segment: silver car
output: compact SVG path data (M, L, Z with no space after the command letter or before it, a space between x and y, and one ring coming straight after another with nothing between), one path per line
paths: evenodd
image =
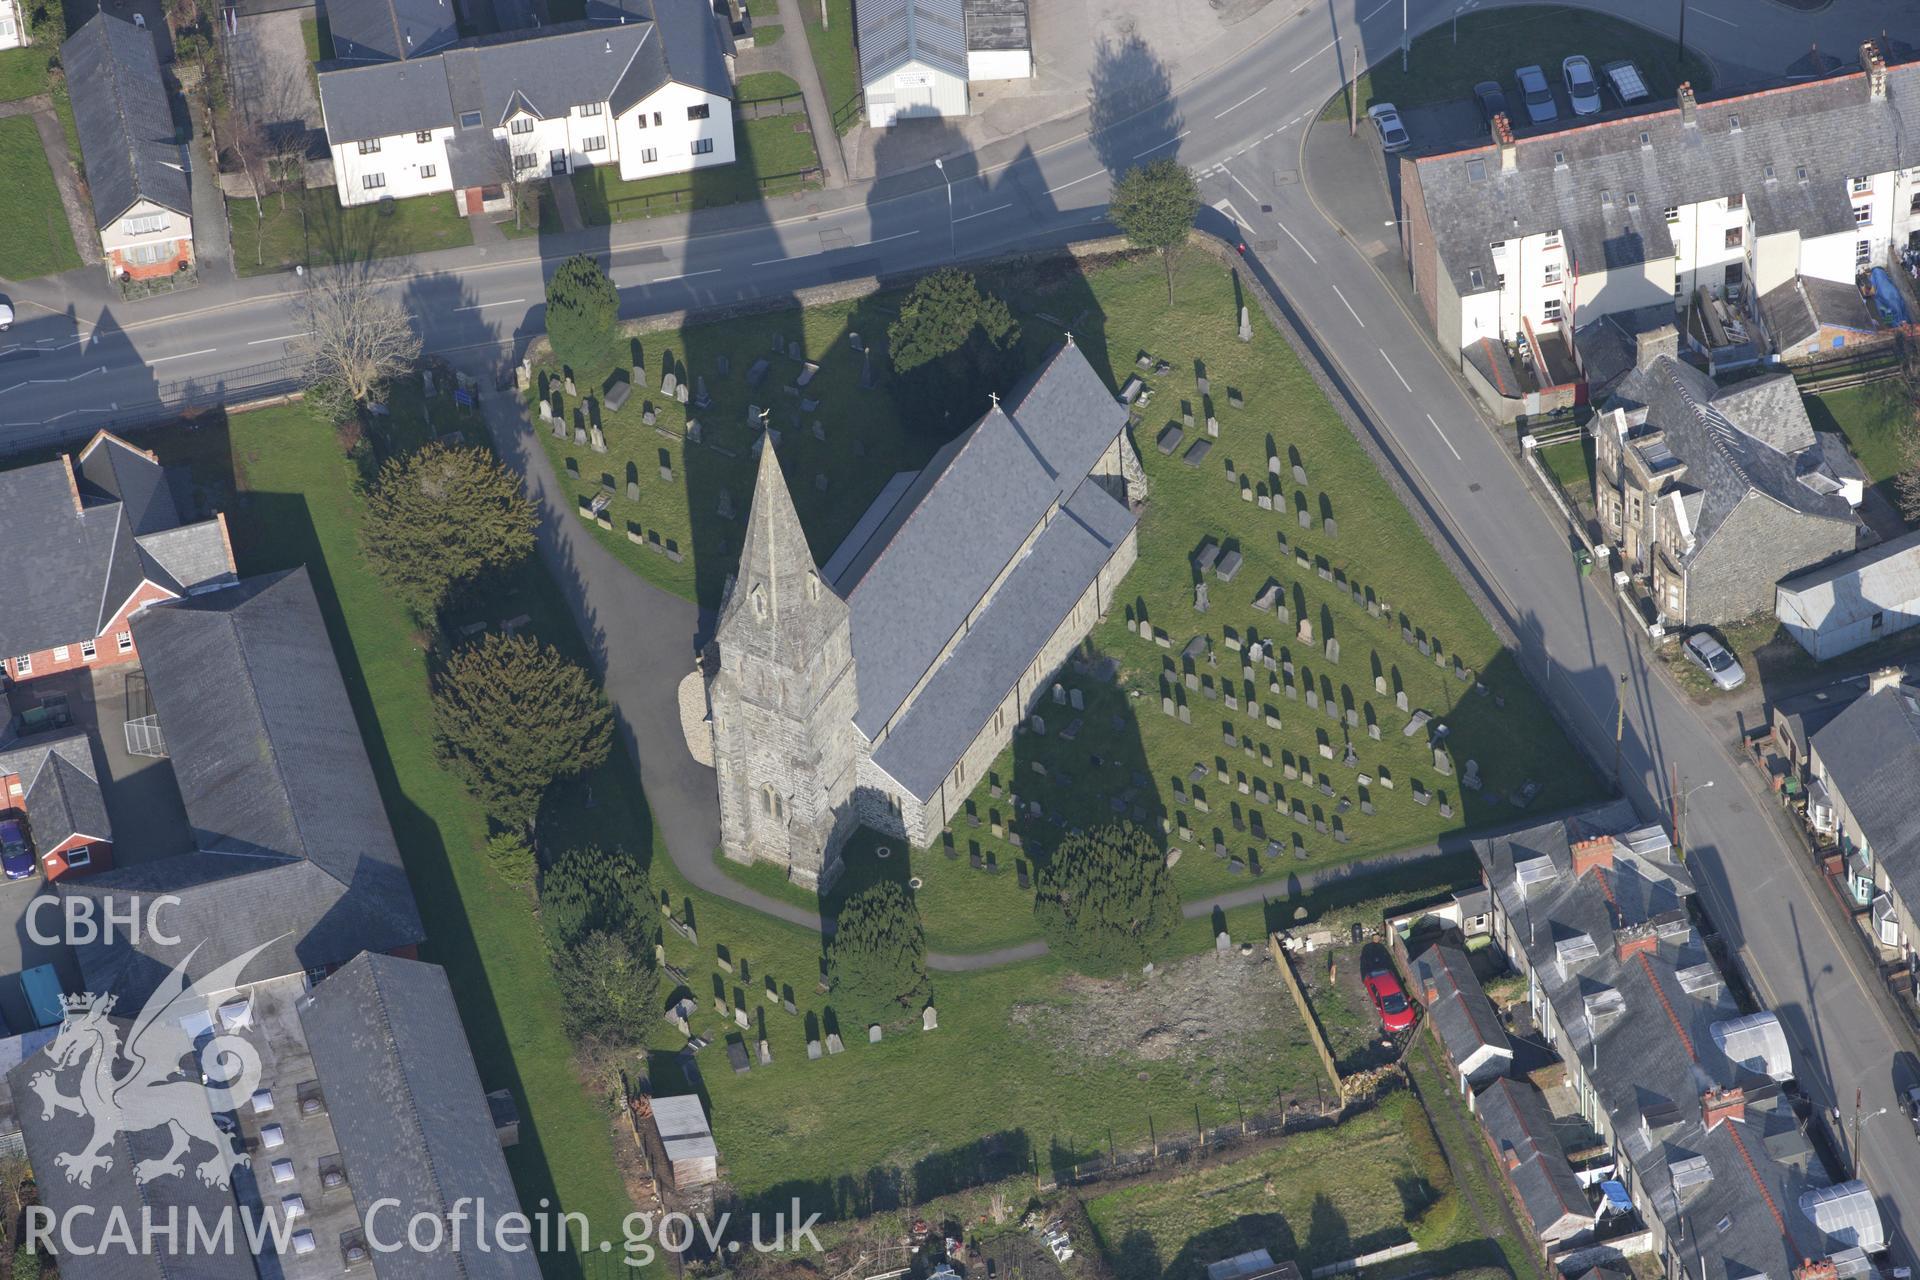
M1369 107L1367 114L1369 119L1375 126L1379 133L1384 152L1395 152L1405 149L1410 143L1410 138L1394 105L1390 103L1380 103Z
M1565 58L1562 65L1564 85L1574 113L1579 116L1597 115L1603 109L1599 89L1589 60L1583 55L1576 54Z
M1721 690L1726 691L1740 687L1744 682L1746 673L1741 665L1728 650L1710 635L1703 631L1688 637L1683 646L1687 658L1707 674Z
M1538 65L1530 65L1518 69L1515 73L1516 82L1526 109L1530 122L1536 125L1548 123L1557 119L1557 106L1542 68Z

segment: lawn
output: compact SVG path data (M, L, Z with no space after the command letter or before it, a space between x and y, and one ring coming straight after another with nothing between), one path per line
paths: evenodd
M1897 508L1897 496L1893 490L1893 479L1902 468L1901 432L1914 418L1915 408L1900 378L1891 378L1849 389L1803 397L1814 430L1842 432L1870 482Z
M1294 875L1435 840L1441 833L1517 817L1502 795L1536 782L1540 811L1592 797L1596 783L1496 638L1280 335L1257 318L1253 343L1236 342L1234 284L1227 273L1197 254L1182 265L1178 303L1169 312L1158 264L1143 260L1049 283L988 281L1009 291L1033 360L1062 334L1045 316L1072 317L1076 340L1116 387L1134 371L1133 354L1147 346L1174 365L1135 433L1153 492L1140 529L1140 558L1091 643L1119 669L1109 684L1071 671L1061 677L1083 706L1041 704L1049 733L1023 734L979 782L969 816L931 850L888 862L885 875L912 874L935 949L980 951L1033 937L1031 857L1053 846L1063 829L1128 818L1170 830L1180 894L1190 901L1263 880L1280 896L1299 891ZM897 379L863 392L847 332L882 333L898 294L647 337L642 345L653 389L665 358L705 379L714 405L701 412L702 446L681 439L687 410L639 392L605 424L610 452L602 457L543 431L541 439L582 504L604 490L614 494L601 540L649 580L712 606L735 558L753 462L747 404L770 405L794 499L817 558L825 560L890 474L920 466L961 422L939 419ZM1160 455L1153 442L1186 398L1206 420L1192 368L1206 360L1221 434L1203 468ZM1449 724L1454 761L1478 760L1485 790L1464 792L1437 770L1424 733L1405 737L1395 692ZM1230 465L1265 490L1269 446L1285 475L1296 452L1311 483L1277 485L1282 507L1308 506L1314 529L1241 499ZM1242 551L1246 563L1231 585L1211 580L1211 612L1195 612L1190 554L1207 538ZM822 366L808 390L818 409L782 392L799 366L778 355L761 390L748 392L741 376L776 335ZM1296 671L1245 669L1228 636L1268 640ZM851 884L880 874L872 840L859 839L846 852ZM1290 620L1255 611L1251 602L1270 578L1284 591ZM1188 706L1190 723L1164 713L1165 697ZM1317 516L1324 498L1338 526L1331 536ZM649 401L660 411L654 428L636 421ZM1048 813L1015 815L1014 794ZM1143 615L1167 644L1133 629ZM1152 334L1182 334L1182 346L1163 347ZM1310 643L1295 636L1303 615L1313 629ZM1198 636L1204 651L1189 661L1182 652ZM1356 767L1338 763L1352 741Z
M1575 500L1590 508L1593 504L1594 482L1594 446L1591 436L1583 435L1579 439L1539 448L1536 452L1543 466Z
M331 187L288 194L283 208L280 195L265 198L257 209L253 199L226 200L236 269L243 277L287 270L298 264L312 266L406 255L469 245L473 241L466 220L456 213L451 195L439 194L347 208L341 206L336 191Z
M33 45L0 51L0 101L15 101L48 91L48 53L43 49Z
M735 121L736 162L686 173L630 181L619 177L617 166L598 166L578 170L572 178L584 222L592 226L661 214L761 199L768 195L786 194L819 186L818 158L803 115Z
M741 102L778 98L797 95L801 92L797 83L785 73L776 71L765 71L741 76L736 83L736 101Z
M853 0L807 0L802 5L805 36L838 130L842 134L865 120L860 108L862 92L852 13ZM823 27L819 21L824 11L829 24Z
M7 182L0 185L0 225L10 229L0 240L0 277L22 280L72 269L81 265L53 175L33 120L23 115L0 119L0 173L7 174Z
M1403 109L1450 99L1469 99L1474 83L1496 80L1514 102L1513 70L1528 63L1541 65L1561 98L1560 64L1568 54L1586 54L1597 72L1608 62L1630 58L1639 69L1655 102L1672 98L1677 84L1684 78L1702 95L1712 86L1712 68L1691 50L1681 68L1670 33L1656 33L1628 21L1580 9L1544 6L1480 11L1462 15L1456 24L1443 24L1412 40L1408 72L1401 72L1398 47L1359 78L1358 87L1360 112L1377 102L1392 102ZM1350 108L1344 89L1327 104L1321 119L1344 119ZM1560 127L1566 127L1565 103Z
M752 32L755 48L768 48L778 44L784 34L784 27L779 24L755 24Z
M631 1207L611 1156L609 1112L587 1095L566 1063L569 1055L543 939L525 894L499 884L482 865L485 816L460 785L439 767L419 726L428 722L427 659L411 619L366 570L356 535L363 508L333 432L296 405L236 415L224 433L203 428L156 445L169 462L196 453L195 478L214 491L239 483L240 495L229 507L241 571L252 575L301 564L308 565L429 937L421 957L447 967L482 1080L488 1088L512 1086L522 1115L520 1144L506 1153L524 1208L549 1197L600 1222L615 1222ZM542 576L515 592L551 589ZM573 1275L573 1269L548 1262L548 1275Z

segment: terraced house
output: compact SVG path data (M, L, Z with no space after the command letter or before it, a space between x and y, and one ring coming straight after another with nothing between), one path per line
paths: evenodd
M406 7L358 2L333 20L336 48L346 54L319 73L321 106L340 201L349 206L437 193L452 193L458 211L467 216L509 208L513 184L570 174L586 166L617 166L621 179L636 180L734 162L731 76L721 28L706 0L632 0L623 6L595 5L583 21L456 43L434 0L417 0Z

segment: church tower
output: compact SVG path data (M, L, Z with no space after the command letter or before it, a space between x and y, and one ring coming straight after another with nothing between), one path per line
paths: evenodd
M792 882L827 888L840 872L839 846L856 823L851 807L860 751L854 721L857 701L848 605L821 579L770 440L763 437L758 473L737 575L722 606L715 639L719 662L709 687L724 854L735 861L769 861L786 869Z

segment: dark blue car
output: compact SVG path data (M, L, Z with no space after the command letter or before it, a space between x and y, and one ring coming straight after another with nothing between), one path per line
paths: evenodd
M0 869L8 880L18 880L30 876L35 871L35 859L27 840L23 824L16 818L0 819Z

